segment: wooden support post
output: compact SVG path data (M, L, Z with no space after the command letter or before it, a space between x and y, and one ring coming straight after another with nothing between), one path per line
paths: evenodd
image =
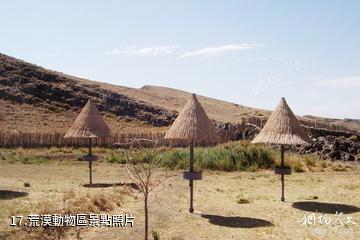
M189 171L192 172L194 171L194 143L193 139L191 139L190 146L190 164ZM190 203L189 212L192 213L194 212L193 203L193 180L189 180L190 194Z
M281 174L282 190L281 201L283 202L285 201L284 194L284 174ZM281 168L284 168L284 145L281 145Z
M92 160L89 156L89 171L90 185L92 185ZM89 151L88 155L91 156L92 156L92 141L90 137L89 140Z

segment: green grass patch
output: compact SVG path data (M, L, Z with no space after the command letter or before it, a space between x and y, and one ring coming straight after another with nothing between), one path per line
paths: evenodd
M40 156L34 155L31 153L27 151L14 149L2 149L0 153L0 158L2 162L11 163L16 163L31 164L35 164L48 163L50 159L49 156Z
M259 169L267 169L272 168L275 162L271 151L259 145L251 145L247 142L232 142L208 148L200 147L195 148L194 155L194 162L196 170L204 169L226 171L255 171ZM188 167L189 157L189 149L177 148L171 150L165 154L162 160L162 166L173 169L183 169Z
M195 170L210 170L229 171L249 171L253 172L259 169L267 169L272 168L275 162L271 150L259 145L251 145L247 142L232 142L211 147L196 147L194 150L194 166ZM164 148L158 148L157 151L149 151L145 149L140 149L136 150L136 157L137 159L146 163L157 156L152 156L153 154L162 155L160 166L170 169L187 169L189 166L189 148L174 148L170 149ZM110 150L107 154L105 158L107 162L125 164L126 162L126 150L116 151Z
M237 171L244 171L255 172L262 169L272 169L280 163L280 148L274 149L261 144L252 144L248 141L234 141L210 147L196 147L194 150L194 166L196 171L203 170L226 171L226 172ZM71 161L81 159L87 154L88 150L86 147L78 148L73 147L63 148L52 147L50 148L0 148L0 163L44 164L45 163L67 160ZM158 147L155 152L145 148L137 149L136 158L140 161L147 163L153 158L158 159L158 155L162 155L160 166L169 169L189 169L189 148L174 148ZM321 170L346 171L352 167L340 162L332 162L318 159L315 155L302 155L285 151L285 166L291 167L294 172L315 171ZM128 150L122 149L105 148L93 147L93 154L109 163L125 164L128 156Z

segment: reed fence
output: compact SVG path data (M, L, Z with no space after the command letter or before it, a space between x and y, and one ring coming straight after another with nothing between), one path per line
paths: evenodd
M0 147L22 147L26 148L35 147L81 147L88 145L88 139L64 138L65 133L39 133L17 132L0 132ZM164 137L164 133L114 133L113 137L107 138L96 138L92 140L92 146L112 146L117 143L128 143L136 139L144 139L159 140Z
M87 146L89 140L85 139L80 139L64 138L65 134L61 132L43 133L17 132L10 132L0 131L0 147L22 147L26 148L37 147L80 147ZM253 128L261 129L266 123L266 119L262 117L252 117L243 120L241 123L224 125L218 125L218 132L221 142L225 142L233 140L246 139L246 134L248 130L252 131ZM156 141L162 140L165 134L164 132L147 132L145 133L114 133L112 138L97 138L92 141L93 146L109 147L112 146L125 146L136 139L150 139ZM357 135L360 133L355 130L332 124L321 123L314 121L307 121L301 119L300 123L306 127L310 127L312 130L316 129L321 130L325 129L329 131L337 131L338 135L343 133L348 135L352 133Z

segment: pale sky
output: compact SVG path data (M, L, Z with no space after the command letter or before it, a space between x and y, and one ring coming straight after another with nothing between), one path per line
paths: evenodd
M0 52L25 60L50 69L94 80L130 87L140 87L144 85L155 85L176 88L248 106L273 110L283 95L287 100L296 115L308 114L327 117L346 118L360 118L360 1L224 1L186 0L170 1L65 1L32 1L2 0L0 6Z

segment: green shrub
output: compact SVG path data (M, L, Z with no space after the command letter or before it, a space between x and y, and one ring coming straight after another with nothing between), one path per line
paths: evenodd
M248 142L232 142L208 148L200 147L195 148L194 153L194 166L195 170L204 169L226 171L238 171L244 170L255 171L258 169L268 169L272 167L275 162L270 151L264 147L257 145L251 145L250 147ZM189 165L189 152L188 148L176 148L167 152L162 160L162 166L173 169L186 169Z
M19 155L20 156L15 156L13 160L22 162L24 164L37 164L46 163L50 160L49 159L48 157L44 157L30 156L32 155L27 156Z
M162 165L171 169L181 169L186 167L189 157L189 153L187 149L173 149L171 150L165 154L162 160Z
M125 164L126 162L126 157L124 152L121 152L117 153L113 151L110 151L106 156L106 158L105 158L108 163L114 163Z
M196 147L194 150L194 165L195 171L200 170L239 171L255 171L259 169L267 169L272 168L275 162L274 157L273 150L261 145L254 145L247 141L237 141L235 142L230 142L211 147ZM74 154L74 157L80 160L87 154L87 148L57 148L53 147L45 150L41 149L34 152L20 148L16 148L0 151L0 158L10 163L21 162L25 164L42 163L47 162L55 157L65 154ZM163 154L161 161L161 166L170 169L189 169L189 148L173 148L169 149L164 147L159 147L155 152L145 148L136 149L136 160L147 163L152 159L158 159L159 154ZM94 154L103 155L107 163L113 163L126 164L127 150L120 150L93 148ZM41 157L45 152L50 157Z

